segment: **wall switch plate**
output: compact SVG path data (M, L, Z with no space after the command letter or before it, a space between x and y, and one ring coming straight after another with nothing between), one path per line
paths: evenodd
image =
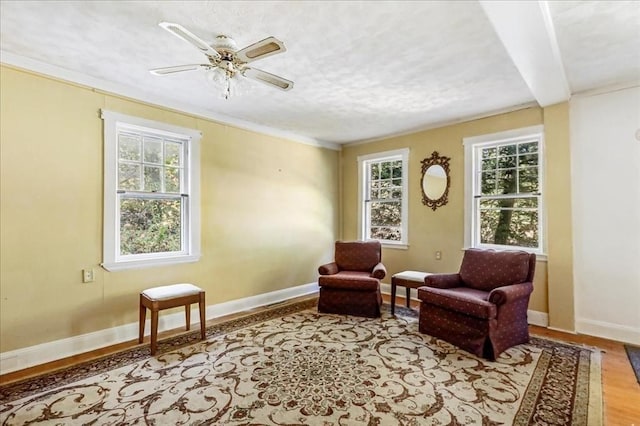
M435 254L435 259L437 260L441 260L442 258L442 252L440 251L436 251Z
M95 273L94 269L83 269L83 283L87 283L92 282L95 280Z

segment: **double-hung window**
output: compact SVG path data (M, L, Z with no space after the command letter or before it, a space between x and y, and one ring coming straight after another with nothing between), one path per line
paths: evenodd
M408 148L362 156L358 157L359 173L359 199L360 225L359 238L366 240L372 239L381 241L384 245L399 247L406 246L408 242L407 228L408 216L408 181Z
M466 177L465 242L467 247L506 249L522 249L540 254L544 254L543 177L543 130L541 125L507 132L469 138L465 138Z
M199 184L198 161L200 132L103 110L105 159L104 198L104 266L107 271L193 261L198 260L200 253L199 218Z

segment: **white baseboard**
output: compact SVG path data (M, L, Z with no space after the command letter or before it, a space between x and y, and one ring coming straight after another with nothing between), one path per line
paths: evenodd
M137 322L81 335L6 352L0 354L0 374L4 374L109 346L138 338L138 324ZM318 291L318 286L316 282L240 299L207 306L206 311L207 320L263 306L314 293ZM158 326L158 332L184 327L184 311L167 315L160 315ZM199 315L197 307L191 311L191 324L199 324ZM145 336L149 334L150 327L150 320L147 320Z
M549 322L547 313L538 311L528 310L528 323L532 325L547 327ZM391 294L391 285L389 284L381 283L381 292L385 294ZM398 287L396 296L406 297L406 287ZM410 289L410 296L412 300L417 300L417 290L413 289Z
M579 334L584 334L632 344L640 345L640 328L616 324L600 321L583 318L577 318L576 323L576 329Z
M537 311L531 310L527 310L528 320L528 324L533 325L544 327L548 327L549 323L548 313L544 312Z

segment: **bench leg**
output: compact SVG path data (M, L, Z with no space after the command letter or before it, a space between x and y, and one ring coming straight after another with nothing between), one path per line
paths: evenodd
M191 330L190 329L190 304L186 304L185 307L186 328L187 331Z
M204 340L206 335L205 312L206 307L205 304L205 292L201 292L200 294L199 303L200 324L201 330L201 339Z
M157 343L158 321L158 310L156 309L152 309L151 312L151 355L155 355L157 347Z
M139 314L139 334L138 343L142 343L143 341L145 327L146 317L146 307L143 305L142 300L143 295L140 295Z
M392 277L391 284L391 314L394 315L395 313L395 302L397 286L394 279Z
M406 287L406 304L407 308L411 308L410 301L410 287Z

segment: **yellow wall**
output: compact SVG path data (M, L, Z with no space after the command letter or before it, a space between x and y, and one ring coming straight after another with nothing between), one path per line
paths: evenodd
M358 239L358 197L357 156L408 147L410 151L409 158L409 249L404 249L383 248L383 260L389 272L384 281L389 284L391 275L402 270L419 270L433 272L454 272L459 270L464 244L464 152L462 142L463 138L487 134L546 123L547 109L530 108L513 112L365 144L346 146L342 151L343 207L342 235L345 240ZM421 203L421 160L430 156L433 151L451 158L450 165L451 185L448 198L448 204L434 211ZM554 318L557 312L549 311L548 294L557 287L563 289L561 293L562 301L557 301L553 306L560 310L573 305L573 295L566 289L565 277L560 275L554 276L554 280L547 279L547 266L557 265L556 258L549 255L549 263L538 260L533 291L529 308L540 312L550 312L550 317ZM568 126L568 121L554 112L555 123L552 136L546 136L547 143L559 143L568 146L568 137L556 130L556 126ZM570 193L564 180L557 186L554 180L557 176L553 173L548 176L547 187L554 187L552 203L557 197L570 199ZM568 157L563 156L548 158L556 154L555 149L547 150L547 161L549 168L568 168ZM563 206L554 209L550 215L558 224L570 226L571 214ZM549 245L554 247L564 236L555 232L555 228L549 230ZM442 260L435 260L435 251L442 251ZM566 256L562 255L561 268L567 267Z
M549 257L548 268L549 282L555 284L549 287L549 325L553 328L570 331L574 331L575 309L574 305L572 224L571 185L569 111L568 102L548 107L544 109L546 170L545 191L547 214L548 252Z
M205 288L209 305L313 282L317 280L317 266L332 258L333 243L339 232L339 153L235 128L6 67L0 69L0 197L0 353L130 323L137 322L138 293L146 287L181 282L191 282ZM201 130L201 173L202 259L196 263L119 272L106 272L98 266L102 259L103 150L101 108L154 120ZM95 283L81 283L82 268L93 268L97 271Z

